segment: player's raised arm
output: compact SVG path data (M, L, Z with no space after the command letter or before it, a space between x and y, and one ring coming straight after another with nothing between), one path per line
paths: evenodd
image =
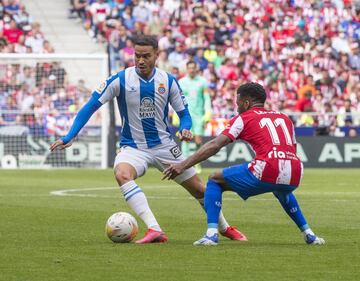
M178 164L172 164L167 168L163 171L164 176L163 179L173 179L187 169L205 160L214 155L223 147L232 142L232 139L226 135L220 134L219 136L203 145L198 151L188 158L182 162Z
M117 74L110 77L97 88L93 93L90 99L79 111L67 135L59 139L52 143L50 147L50 152L58 149L62 150L68 147L73 143L74 139L85 125L93 114L104 104L119 94L119 85L118 76Z
M164 176L163 179L173 179L185 170L209 158L214 155L223 147L237 139L240 135L244 127L242 117L239 115L231 119L229 125L219 136L203 145L199 150L185 160L178 164L173 164L163 171Z
M190 130L192 126L192 121L191 116L188 109L188 105L177 80L173 76L169 75L170 86L169 99L171 105L177 114L180 120L179 132L179 136L180 140L189 141L193 138L192 134Z

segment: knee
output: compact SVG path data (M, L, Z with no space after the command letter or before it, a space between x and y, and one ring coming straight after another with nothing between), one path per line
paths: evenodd
M115 177L117 181L120 186L123 185L128 182L135 179L133 177L130 172L131 171L129 171L122 169L118 169L114 171Z
M213 181L217 183L219 183L223 177L222 176L221 172L217 172L219 171L215 172L209 175L208 179L209 181Z
M280 195L278 191L274 191L273 194L278 200Z
M287 203L288 201L288 193L281 192L277 191L274 191L273 193L276 198L282 203Z

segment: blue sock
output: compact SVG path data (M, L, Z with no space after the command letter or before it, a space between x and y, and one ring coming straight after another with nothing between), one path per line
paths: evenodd
M309 228L296 199L293 193L292 192L288 193L282 192L274 192L275 197L276 196L283 208L290 217L296 224L301 231L303 231Z
M220 185L214 181L213 180L209 180L206 187L204 204L205 210L207 214L207 218L208 228L218 228L219 216L221 210L222 202L222 193L223 191Z

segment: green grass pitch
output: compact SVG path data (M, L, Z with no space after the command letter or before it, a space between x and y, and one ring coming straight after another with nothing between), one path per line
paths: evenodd
M114 244L105 236L104 229L107 218L114 212L125 211L132 213L118 190L111 170L52 170L46 171L18 170L0 170L0 281L20 280L24 281L87 280L91 281L132 280L267 280L313 281L318 280L360 280L360 176L360 169L306 169L302 185L295 193L309 224L314 231L326 239L327 244L319 248L305 245L300 233L271 194L251 198L245 202L234 194L225 193L223 204L224 213L230 223L239 227L248 237L249 241L241 243L220 238L220 244L216 247L193 247L192 243L203 235L206 227L205 215L197 203L180 187L170 181L161 181L161 174L154 169L136 181L148 196L149 203L163 229L169 235L169 243L163 244L137 245L133 243L123 244ZM146 230L145 225L137 218L139 225L138 240ZM212 170L205 170L201 176L205 180ZM52 195L54 191L66 196Z

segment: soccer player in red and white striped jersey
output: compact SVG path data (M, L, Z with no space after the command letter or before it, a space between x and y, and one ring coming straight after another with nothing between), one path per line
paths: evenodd
M256 154L252 162L229 167L210 175L205 194L205 207L207 214L208 229L204 237L195 242L194 245L218 245L218 218L222 203L222 191L234 191L245 200L249 197L269 192L273 193L279 201L285 211L296 224L302 233L306 243L312 245L325 243L324 239L316 236L309 227L301 211L293 192L299 185L303 174L303 166L296 154L296 141L293 123L284 113L264 109L264 105L266 98L266 93L263 87L257 83L248 83L239 87L237 91L237 102L239 115L234 117L227 128L218 136L204 145L195 154L178 164L170 165L164 172L164 178L172 179L186 169L216 154L221 148L238 139L247 142Z

